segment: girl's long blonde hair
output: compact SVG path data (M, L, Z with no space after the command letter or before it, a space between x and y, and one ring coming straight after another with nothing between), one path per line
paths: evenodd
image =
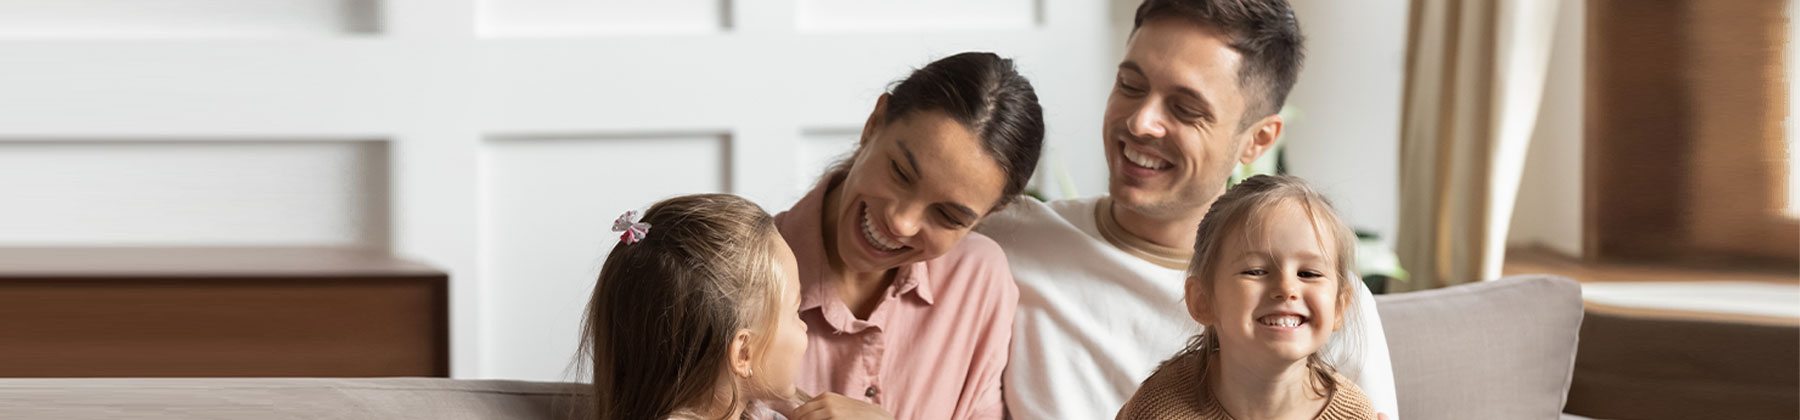
M1218 263L1228 235L1243 234L1253 215L1265 214L1282 203L1296 203L1313 223L1314 231L1320 234L1319 242L1324 243L1328 238L1334 245L1336 277L1338 281L1338 298L1340 311L1345 314L1344 326L1357 322L1349 305L1353 302L1355 272L1354 249L1357 237L1335 212L1328 199L1299 177L1259 175L1247 179L1232 187L1212 204L1198 228L1194 251L1187 273L1190 282L1199 282L1198 286L1209 300L1214 288L1213 269ZM1212 354L1220 348L1217 335L1203 332L1191 338L1188 345L1174 357L1164 362L1160 370L1177 360L1195 359L1200 377L1210 375ZM1309 380L1315 392L1324 397L1337 390L1336 369L1319 356L1325 349L1308 356L1307 364L1312 373ZM1345 334L1335 334L1332 345L1343 347Z
M612 420L663 420L671 417L697 418L690 408L724 403L728 408L743 409L750 403L745 388L753 386L728 373L730 346L739 330L751 329L753 354L762 354L771 340L785 286L777 271L772 240L779 237L772 217L748 200L730 194L703 194L669 198L650 207L640 220L651 225L648 235L636 243L619 243L605 259L584 319L578 363L592 371L593 399L585 418Z

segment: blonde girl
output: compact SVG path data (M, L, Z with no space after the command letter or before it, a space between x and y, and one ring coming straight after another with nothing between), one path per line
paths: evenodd
M1289 176L1255 176L1230 189L1213 204L1200 225L1186 283L1185 299L1191 316L1205 328L1184 350L1162 364L1120 411L1118 419L1376 419L1370 402L1353 382L1339 375L1318 352L1344 324L1352 298L1355 238L1324 197L1298 178Z

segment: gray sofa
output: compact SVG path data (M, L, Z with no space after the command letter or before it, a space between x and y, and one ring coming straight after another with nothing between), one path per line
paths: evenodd
M1568 393L1582 311L1579 286L1573 280L1551 276L1516 276L1495 281L1427 291L1377 297L1394 364L1402 419L1558 419ZM0 419L562 419L570 417L579 388L570 384L413 378L338 379L306 378L298 379L0 379Z

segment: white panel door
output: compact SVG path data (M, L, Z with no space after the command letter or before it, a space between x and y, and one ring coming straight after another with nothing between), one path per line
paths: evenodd
M720 191L743 194L777 213L797 199L831 159L850 149L875 99L889 83L938 57L972 49L1015 57L1045 104L1052 156L1061 156L1083 193L1101 192L1105 183L1097 132L1128 4L1077 0L849 1L809 0L178 0L0 0L0 146L0 197L0 227L0 245L315 245L379 247L438 266L452 274L452 373L459 378L565 380L582 306L610 243L606 226L618 213L676 194Z

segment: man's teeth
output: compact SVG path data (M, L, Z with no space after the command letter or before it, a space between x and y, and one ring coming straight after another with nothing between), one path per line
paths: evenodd
M1123 153L1124 157L1131 162L1139 166L1152 169L1161 169L1168 166L1169 163L1155 157L1139 153L1134 151L1129 148L1124 148Z
M883 235L877 234L868 213L868 210L865 206L863 217L863 232L868 240L878 248L888 251L900 249L903 245L887 240Z
M1295 315L1287 315L1283 316L1266 316L1259 320L1262 324L1271 326L1284 327L1295 327L1303 323L1302 317Z

